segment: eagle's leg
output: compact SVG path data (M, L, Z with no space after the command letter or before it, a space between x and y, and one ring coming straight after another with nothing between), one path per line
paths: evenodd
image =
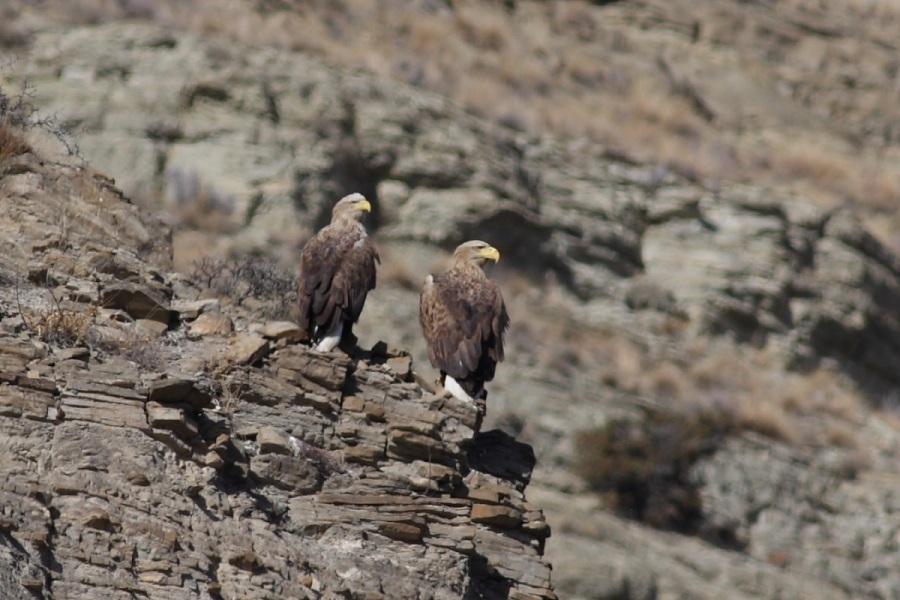
M315 347L316 350L322 352L330 352L340 343L342 336L344 326L343 321L338 321L335 327L324 335L320 340Z

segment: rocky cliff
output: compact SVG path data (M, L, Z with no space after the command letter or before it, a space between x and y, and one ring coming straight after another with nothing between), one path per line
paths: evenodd
M272 258L290 273L295 252L343 192L364 191L378 208L370 226L386 259L357 331L366 350L380 340L409 350L419 369L428 371L415 317L418 284L456 242L478 235L497 245L504 259L491 275L500 281L511 309L510 351L490 390L486 422L532 445L538 458L528 498L543 508L554 532L546 547L558 593L571 598L891 598L898 594L895 493L900 437L896 417L900 283L897 257L866 231L853 211L759 184L698 181L581 138L551 139L474 116L438 95L367 74L339 69L310 55L256 47L134 23L98 26L38 30L20 68L34 85L40 106L83 129L80 145L92 164L176 227L174 241L183 276L171 276L167 266L140 278L149 293L127 292L114 315L147 337L161 326L150 316L165 308L172 319L157 344L137 344L95 324L92 352L123 352L137 363L178 355L176 377L220 400L220 410L240 418L228 400L245 372L267 383L266 368L298 348L266 337L237 335L274 310L246 293L248 281L236 294L212 281L210 270L191 267L195 249L241 262L247 256ZM6 274L67 287L56 298L93 300L122 285L87 283L90 253L66 260L58 240L77 235L71 225L102 210L36 223L41 238ZM671 77L721 115L735 89L706 79L677 54L668 56ZM231 365L235 355L196 353L198 335L246 339L245 357L268 351L268 366ZM20 300L38 326L62 320L46 293L20 287ZM650 11L636 26L667 39L690 32L653 12L653 3L614 3ZM347 437L313 446L368 457L370 429L350 426ZM769 15L750 30L800 49L810 46L789 41L811 23L807 18L775 29ZM124 250L92 259L111 276L140 272ZM791 109L766 113L782 131L804 108L773 88L764 95ZM381 374L374 362L402 359L395 351L375 349L356 357ZM174 444L195 427L168 412L174 432L158 444ZM150 228L133 252L138 261L164 236ZM827 40L843 38L818 29L813 47L832 57ZM305 397L327 415L328 394L317 389ZM361 409L352 390L341 390L345 409ZM753 132L755 107L740 119L742 131ZM679 153L692 152L690 139L676 138ZM284 370L278 382L303 388ZM199 305L176 306L184 298L201 298ZM432 441L451 433L435 425ZM244 481L254 482L252 455ZM524 509L510 501L497 511ZM219 313L202 307L218 299ZM94 229L113 240L110 227ZM126 297L145 309L127 308Z
M482 431L479 409L416 383L408 354L378 344L370 350L319 355L296 343L301 333L293 323L256 321L245 310L173 273L167 260L166 228L156 219L141 215L106 178L85 169L44 162L28 153L0 165L0 187L3 239L12 245L0 264L0 481L0 595L4 598L554 598L543 548L550 531L540 510L524 495L535 461L532 449L499 431Z

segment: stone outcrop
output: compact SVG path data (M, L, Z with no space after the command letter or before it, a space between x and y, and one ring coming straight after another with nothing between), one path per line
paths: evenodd
M25 223L50 216L57 203L79 213L101 200L109 212L71 224L64 245L35 248L27 231L16 232L26 261L47 274L56 287L48 289L14 277L4 262L0 356L0 595L5 598L391 598L555 598L543 549L550 531L541 511L523 495L534 465L533 451L498 431L480 431L480 409L416 383L408 355L378 344L370 350L322 355L296 343L299 329L288 322L256 322L238 307L230 308L237 330L192 328L202 316L230 314L216 300L196 300L200 290L137 256L145 241L135 208L93 185L92 175L23 156L14 173L0 176L3 210L19 209ZM120 235L86 237L105 220L116 220ZM104 264L120 262L129 268L89 271L92 256L105 256ZM84 186L87 199L68 195L69 186ZM161 332L143 326L146 321L165 324ZM56 173L54 188L44 188L50 172Z

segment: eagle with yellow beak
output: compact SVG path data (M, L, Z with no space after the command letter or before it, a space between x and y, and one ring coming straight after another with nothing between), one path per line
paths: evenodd
M442 386L455 397L471 401L487 398L484 383L493 379L497 362L504 360L503 335L509 324L509 318L499 287L487 278L482 268L486 260L499 261L499 251L481 240L465 242L456 248L450 268L441 274L427 276L421 293L419 317L430 360L433 366L440 370Z
M298 323L307 333L318 351L327 352L332 350L344 339L350 338L352 326L360 317L367 295L376 285L376 263L380 261L379 255L362 222L363 215L373 209L370 203L362 194L354 193L343 198L333 207L331 223L319 231L304 247L301 255L298 293L299 309Z

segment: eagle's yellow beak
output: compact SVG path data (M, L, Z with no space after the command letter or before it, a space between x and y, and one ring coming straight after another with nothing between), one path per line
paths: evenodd
M488 247L480 250L479 253L480 256L488 260L492 260L496 263L500 260L500 253L496 248L492 247Z
M356 203L356 209L365 212L371 212L372 206L370 202L364 199Z

